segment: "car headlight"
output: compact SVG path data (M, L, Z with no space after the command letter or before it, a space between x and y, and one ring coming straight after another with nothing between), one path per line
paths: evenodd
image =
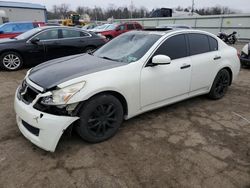
M62 88L61 88L57 90L52 91L52 95L50 96L44 97L41 102L42 104L49 105L63 105L67 104L68 101L77 93L82 89L83 89L86 83L87 82L82 82L75 84Z

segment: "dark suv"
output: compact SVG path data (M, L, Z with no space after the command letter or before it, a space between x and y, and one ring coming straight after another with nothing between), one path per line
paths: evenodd
M99 32L101 34L107 38L109 40L110 40L118 36L123 33L133 30L142 30L143 28L139 23L135 22L125 22L127 23L117 24L113 24L108 27L105 31Z

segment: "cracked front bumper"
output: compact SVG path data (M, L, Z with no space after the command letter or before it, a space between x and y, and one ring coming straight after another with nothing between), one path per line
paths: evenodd
M56 147L58 142L65 129L79 118L75 117L61 116L53 115L39 111L33 108L32 104L27 105L23 102L17 98L17 92L16 92L14 104L16 115L17 124L20 130L24 136L34 144L43 149L47 151L55 152Z

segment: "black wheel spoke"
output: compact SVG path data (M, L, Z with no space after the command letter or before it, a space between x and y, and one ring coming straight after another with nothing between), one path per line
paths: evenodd
M90 120L89 118L88 123L92 123L98 121L98 119L94 118L91 119Z
M111 109L112 111L113 106L111 103L106 110L107 113L110 113Z
M101 122L97 122L97 123L90 125L89 128L92 129L96 127L101 124Z

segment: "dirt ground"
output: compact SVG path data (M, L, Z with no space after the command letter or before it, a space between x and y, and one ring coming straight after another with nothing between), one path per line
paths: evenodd
M42 150L32 144L22 136L16 125L13 107L14 91L25 75L26 70L11 73L0 71L0 184L0 188L25 187L104 187L108 188L131 187L187 187L194 188L198 187L211 188L250 188L250 69L242 69L238 81L231 86L226 96L222 100L214 101L208 99L204 96L198 97L147 113L125 122L115 137L103 143L93 145L85 143L75 134L71 137L64 136L61 140L55 153L50 153Z

